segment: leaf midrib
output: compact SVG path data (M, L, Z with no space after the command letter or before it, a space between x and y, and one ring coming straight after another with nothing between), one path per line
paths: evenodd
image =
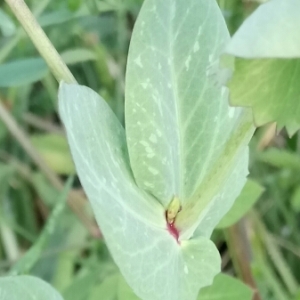
M182 189L182 173L183 169L182 162L182 145L181 141L182 137L179 109L178 80L174 66L174 51L173 47L174 31L174 22L176 11L176 7L175 2L171 0L170 2L171 6L169 17L169 47L170 67L170 71L172 86L172 90L174 102L175 116L176 124L175 128L177 139L177 150L178 158L173 158L173 163L178 163L178 168L179 174L173 174L175 183L175 187L178 186L178 194L173 196L180 196ZM172 15L174 9L174 17L172 21ZM176 170L175 166L173 169ZM174 152L171 153L174 155Z

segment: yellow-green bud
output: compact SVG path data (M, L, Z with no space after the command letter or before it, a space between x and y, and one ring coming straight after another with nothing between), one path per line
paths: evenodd
M170 224L174 223L176 217L181 208L180 202L179 199L180 198L174 197L170 203L167 210L167 222Z

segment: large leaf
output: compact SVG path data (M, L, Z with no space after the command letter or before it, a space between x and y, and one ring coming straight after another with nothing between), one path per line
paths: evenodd
M0 279L0 300L30 300L34 299L43 300L64 300L57 291L56 291L47 283L38 278L30 276L11 276L9 277L4 277Z
M253 132L251 119L245 110L230 108L228 104L228 90L222 86L228 71L219 69L219 56L229 36L221 12L214 0L178 0L174 1L146 0L134 30L127 67L126 98L126 136L123 128L104 100L89 88L73 84L62 84L59 93L59 111L66 130L74 161L82 184L92 204L96 218L112 254L126 280L140 299L146 300L196 300L199 289L212 283L213 278L220 269L220 258L213 243L208 239L213 229L231 206L246 181L248 158L247 144ZM175 195L183 206L173 227L179 229L178 241L173 235L164 213Z
M96 218L110 250L121 271L138 296L146 300L174 300L195 299L199 289L203 286L211 284L213 277L220 269L220 257L215 247L211 241L202 237L188 241L182 241L180 245L168 231L165 219L165 212L163 206L153 197L137 187L132 177L128 160L124 130L104 100L89 88L73 84L63 84L60 88L59 98L60 114L66 128L71 149L77 170L82 184L91 202Z
M297 0L271 0L261 6L245 21L237 32L233 37L227 48L227 52L238 57L236 61L236 70L232 82L230 83L231 95L231 103L236 106L252 107L255 121L258 127L269 122L276 121L279 128L286 127L290 135L294 134L300 127L300 105L299 96L300 90L297 79L300 75L299 67L300 63L300 38L298 33L298 29L300 25L300 2Z
M230 207L244 185L247 172L247 159L246 146L239 150L239 144L249 128L244 128L240 134L243 110L230 108L228 104L228 90L222 85L226 72L219 69L219 58L229 37L225 22L214 0L204 1L195 0L159 1L146 1L135 26L129 54L126 82L126 128L130 159L135 179L139 186L153 195L167 208L173 197L177 195L182 205L182 211L179 215L178 224L184 238L189 238L201 222L202 234L209 236L213 228ZM225 192L223 185L229 175L228 181L234 181L234 185ZM237 145L231 153L227 148L232 143ZM217 168L221 168L214 180L210 180ZM201 215L200 212L208 208L209 203L211 215L208 211ZM239 164L232 162L236 159L240 159ZM234 136L242 134L242 138ZM246 127L252 126L247 122ZM205 215L209 215L205 222ZM241 150L240 155L235 154ZM243 145L247 143L247 137ZM231 172L231 176L226 172Z
M212 285L203 289L200 293L198 300L218 300L216 299L225 300L251 300L253 296L253 291L247 286L240 281L227 275L223 274L219 274L215 279Z

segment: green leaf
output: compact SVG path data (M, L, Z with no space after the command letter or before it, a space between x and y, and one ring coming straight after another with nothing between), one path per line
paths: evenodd
M300 12L300 2L297 0L272 0L262 5L245 21L237 32L233 37L227 48L227 53L240 57L236 61L236 70L233 78L230 84L231 96L231 103L235 106L251 107L253 109L254 119L257 126L260 126L270 122L276 122L279 129L286 127L289 135L293 135L300 127L300 105L299 98L300 88L297 80L300 75L300 38L297 29L300 25L299 10Z
M227 52L238 57L249 58L295 58L300 57L300 37L298 33L298 29L300 26L300 20L299 16L300 8L300 2L297 0L271 0L259 6L257 10L248 18L236 32L227 48Z
M47 66L43 59L39 58L29 58L22 60L18 60L6 63L0 65L0 87L10 87L24 85L32 83L37 81L43 78L47 74L48 70Z
M0 280L0 300L30 300L34 299L43 300L64 300L57 291L56 291L47 283L38 278L30 276L10 276L8 277L2 277Z
M167 207L172 198L176 195L184 202L192 195L198 183L202 179L214 156L211 150L220 136L225 133L219 130L221 125L228 129L221 143L226 140L231 130L232 125L228 117L227 90L216 82L216 76L210 75L209 71L218 72L218 59L221 51L228 38L228 32L218 9L213 1L164 1L162 5L155 1L146 1L135 26L128 59L126 83L126 130L131 164L136 181L140 187L150 192ZM213 99L212 103L219 103L219 105L207 105L207 99ZM238 114L232 109L232 116L234 120ZM225 119L226 124L222 124L222 119Z
M222 14L214 0L165 0L146 0L134 29L127 68L126 91L126 132L104 100L89 88L73 84L61 84L59 94L59 112L66 129L72 154L80 180L91 203L98 223L113 257L120 269L122 274L137 296L144 300L195 300L200 289L212 283L213 278L220 270L220 258L215 246L209 239L211 232L232 205L246 181L248 158L247 144L253 133L251 116L245 110L228 107L228 90L222 86L228 76L228 70L219 69L219 57L229 36ZM182 207L174 226L178 228L180 233L178 242L169 231L165 216L166 209L174 196L179 197Z
M105 101L97 94L89 88L73 84L62 84L59 93L60 114L66 129L72 153L81 182L91 202L98 223L110 250L121 271L137 295L146 300L174 300L195 299L200 287L211 284L213 276L220 271L220 257L213 243L209 240L203 237L186 241L182 241L180 246L167 229L164 208L150 195L141 190L135 185L130 169L126 147L125 133L123 128Z
M66 139L64 136L57 134L36 134L31 136L31 141L32 143L48 164L54 171L60 174L74 174L75 170L74 166Z
M222 219L218 225L217 228L225 228L231 226L244 216L251 208L259 198L262 193L264 189L261 185L254 181L250 179L249 178L243 189L241 193L229 211Z
M294 59L242 59L238 58L236 61L236 70L230 83L231 99L231 104L237 106L251 107L253 110L255 125L261 126L267 123L276 121L279 129L285 126L290 136L294 134L300 127L300 115L298 111L300 108L299 99L300 87L298 84L298 79L300 76L300 59Z
M88 49L82 48L76 48L78 49L73 49L67 50L60 54L65 63L69 65L76 64L82 62L93 60L96 60L96 56L94 52Z
M251 300L253 296L253 291L247 286L240 281L230 276L224 274L220 274L216 276L212 285L201 290L198 300L215 300L219 299L224 300Z
M126 82L126 130L131 166L138 186L152 194L167 208L173 197L177 195L183 208L178 217L178 226L182 233L182 238L190 238L198 226L202 235L209 236L221 218L226 213L241 190L246 180L247 170L247 144L252 132L250 119L244 123L243 110L228 107L228 90L222 84L227 77L227 70L219 69L219 57L229 39L229 35L225 22L215 1L153 1L145 1L134 30L129 53ZM226 189L226 180L236 182ZM214 172L219 172L211 181ZM232 144L236 146L229 150ZM216 170L220 168L222 172Z

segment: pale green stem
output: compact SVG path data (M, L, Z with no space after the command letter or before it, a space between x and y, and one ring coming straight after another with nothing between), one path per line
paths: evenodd
M22 25L25 30L40 53L45 60L53 74L59 83L62 80L68 83L77 83L74 77L46 35L27 6L23 0L5 0L12 10L15 15Z

